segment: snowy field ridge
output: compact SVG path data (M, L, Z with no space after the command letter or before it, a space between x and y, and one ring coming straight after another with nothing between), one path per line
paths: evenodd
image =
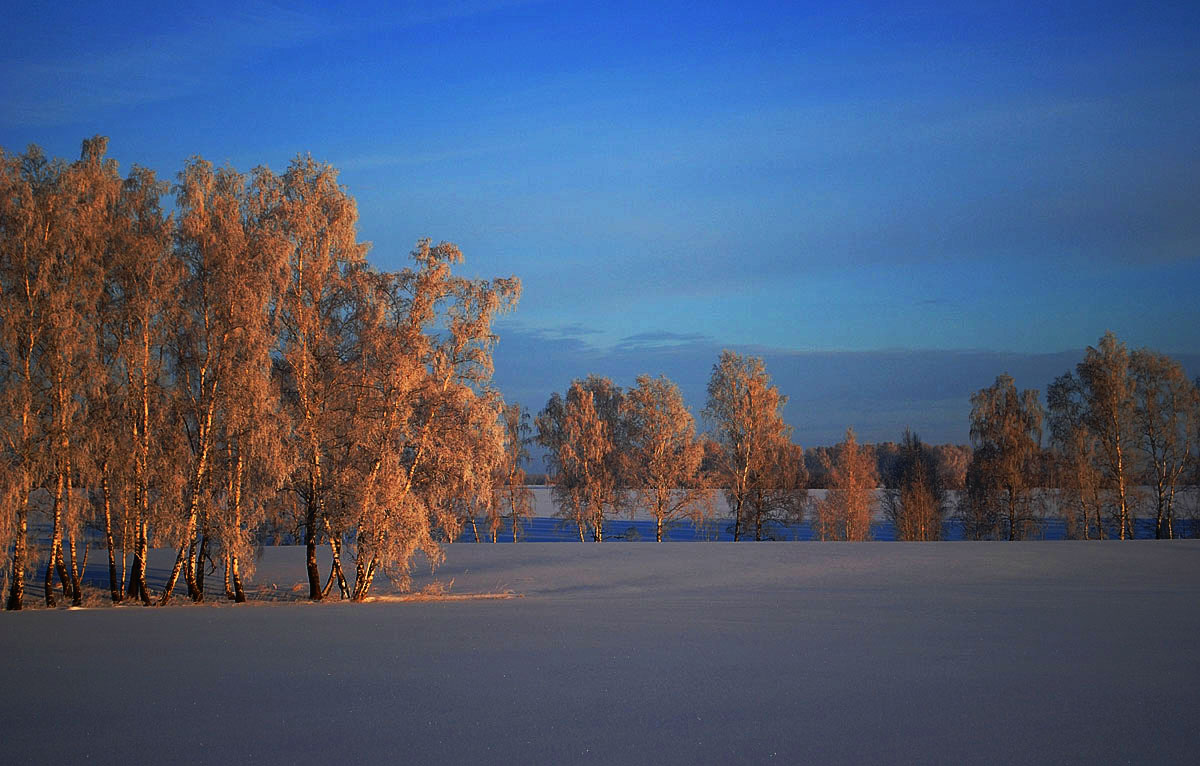
M0 616L0 680L5 762L388 763L929 763L1194 763L1200 743L1195 642L1200 630L1200 541L1106 542L687 545L452 545L436 574L418 566L415 588L441 583L460 595L514 591L519 598L492 600L250 605L246 606L32 610ZM284 591L302 575L302 548L265 550L255 581Z

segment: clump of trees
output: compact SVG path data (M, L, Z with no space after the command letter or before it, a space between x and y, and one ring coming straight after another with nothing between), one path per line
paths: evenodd
M875 492L878 485L878 476L875 461L869 449L859 445L852 428L847 428L845 440L829 452L823 453L824 465L827 476L827 493L825 498L814 504L812 521L815 535L819 540L863 541L871 538L870 525Z
M1048 385L1044 409L1035 390L1018 392L1011 377L1004 375L972 397L972 436L975 446L958 512L968 538L1018 540L1035 534L1051 506L1056 505L1069 537L1133 539L1138 508L1153 508L1154 538L1178 537L1178 497L1184 482L1193 479L1197 463L1196 446L1200 428L1200 392L1175 359L1146 348L1131 352L1109 331L1095 345L1087 348L1083 361ZM1041 444L1046 427L1049 433L1048 445Z
M169 545L177 554L159 603L168 603L181 576L192 599L204 599L206 573L222 570L228 597L244 601L256 531L268 518L304 539L309 597L319 601L336 584L343 598L364 599L380 572L405 585L414 553L440 557L434 531L463 503L499 508L502 494L512 522L529 512L525 495L501 491L521 481L522 434L490 383L493 317L515 305L521 288L517 279L469 280L452 274L463 255L450 243L418 242L408 268L386 273L369 266L356 233L357 208L332 167L300 155L281 176L261 166L248 175L193 158L170 186L136 165L123 179L101 136L86 140L79 161L50 160L35 146L19 156L0 151L0 542L10 559L8 609L21 609L26 575L38 558L44 559L44 599L53 606L57 590L77 604L88 553L83 528L97 525L105 540L112 600L154 600L145 578L148 547ZM49 550L33 550L29 513L40 497L48 496ZM330 545L333 565L323 586L315 551ZM172 191L175 209L168 214L162 200Z
M946 494L941 482L935 454L913 431L906 429L894 465L884 477L883 510L885 518L894 526L897 539L905 541L928 541L942 539L946 510Z
M1076 369L1057 378L1047 390L1048 417L1062 498L1061 503L1070 532L1081 537L1133 539L1138 485L1148 485L1153 492L1155 538L1177 537L1177 495L1182 478L1198 464L1195 450L1200 421L1200 396L1196 382L1189 380L1176 360L1148 348L1131 352L1109 331L1095 347L1089 347Z
M700 437L677 385L664 377L639 376L634 387L624 391L607 378L593 376L573 382L565 394L554 393L536 420L538 443L545 448L557 513L564 523L576 526L580 540L602 541L606 522L618 514L642 512L654 519L656 540L661 542L665 528L686 518L698 526L713 518L715 494L723 492L731 509L733 538L738 541L752 532L756 541L768 538L772 523L799 523L805 510L807 478L802 449L790 441L791 429L783 422L782 409L786 400L771 383L762 360L724 351L712 372L704 414L711 426L711 438Z
M1040 515L1035 512L1036 464L1040 449L1044 414L1036 390L1017 391L1013 379L1007 375L1000 375L991 387L982 389L971 397L971 436L974 443L974 452L966 473L966 489L961 506L961 518L967 539L1025 539L1036 531Z
M580 540L603 541L606 522L622 513L646 512L656 521L656 540L661 543L665 527L684 518L698 524L712 514L709 476L700 469L706 443L696 435L694 422L676 385L664 377L639 376L636 387L624 391L607 378L594 376L572 382L565 396L554 393L537 418L537 442L547 449L547 462L554 485L552 492L560 519L576 527Z

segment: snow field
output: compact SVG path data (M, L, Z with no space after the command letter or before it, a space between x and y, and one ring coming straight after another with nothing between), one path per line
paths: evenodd
M1200 700L1195 648L1200 626L1200 542L984 543L595 545L591 544L452 545L436 574L418 566L415 587L453 581L451 593L518 592L514 600L312 605L303 602L198 607L32 610L0 617L0 726L5 762L374 763L689 763L830 762L865 763L1194 762L1200 738L1195 722ZM284 593L302 577L302 548L272 548L260 560L256 585L271 581Z

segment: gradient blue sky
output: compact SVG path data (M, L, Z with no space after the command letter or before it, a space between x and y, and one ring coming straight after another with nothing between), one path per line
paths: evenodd
M172 175L192 153L247 169L262 162L281 170L298 151L332 162L359 204L361 234L380 268L399 267L418 236L460 243L474 276L518 274L526 285L521 307L503 321L496 378L509 395L535 409L573 376L608 373L627 385L638 371L679 378L695 405L720 347L763 353L791 402L787 412L803 444L830 443L851 423L868 439L896 438L907 424L934 440L966 440L967 396L1007 367L1029 371L1017 385L1042 388L1110 328L1131 346L1147 345L1192 359L1200 348L1200 5L1193 3L963 3L948 11L942 4L654 3L496 2L324 4L28 4L9 8L0 35L0 146L14 152L36 142L53 155L74 158L85 135L108 134L112 157Z

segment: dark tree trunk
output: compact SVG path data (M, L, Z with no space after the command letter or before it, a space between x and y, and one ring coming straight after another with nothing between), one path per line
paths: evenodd
M193 598L194 602L202 602L205 596L204 589L204 582L206 574L206 569L209 557L210 535L206 532L203 536L200 543L196 562L195 591Z
M24 575L27 553L27 528L28 524L27 507L22 503L17 510L17 532L12 563L12 575L9 594L6 605L7 610L20 610L23 606L23 595L25 580Z
M189 545L186 541L178 549L175 563L171 572L165 584L163 592L159 600L159 606L165 606L170 602L173 596L173 591L183 568L187 554Z
M127 596L141 600L148 607L151 603L151 597L148 587L146 578L148 547L148 522L144 516L139 513L139 518L136 522L135 543L135 549L128 580Z
M189 595L195 598L195 582L193 562L193 554L197 527L199 495L201 488L200 484L203 478L203 463L201 462L192 477L188 497L188 519L183 539L177 552L176 560L159 601L160 605L167 605L173 596L173 590L186 563L187 569L185 575Z
M1164 492L1161 484L1157 487L1158 494L1155 533L1155 539L1163 539L1165 530L1164 527L1165 516L1164 511Z
M739 541L741 529L741 507L742 503L741 498L738 498L735 505L735 520L733 538L735 542Z
M44 580L44 596L45 604L49 607L57 607L57 600L54 592L53 577L53 554L51 554L51 558L47 561Z
M234 589L234 601L237 603L244 603L246 599L238 567L238 557L235 555L231 557L231 572Z
M306 567L310 589L309 598L314 601L320 601L323 597L320 574L316 556L317 536L317 509L314 496L310 495L307 509L305 537L306 555Z
M225 555L223 562L223 581L225 597L229 600L234 600L235 596L231 586L230 571L232 555Z
M187 544L186 556L184 560L182 573L187 589L188 597L194 601L197 601L196 559L197 537L193 534Z
M132 599L142 599L143 592L138 577L139 564L143 561L140 552L140 524L135 524L136 529L134 536L133 556L129 568L129 572L126 578L126 584L125 597Z
M64 585L64 596L66 582L65 571L61 571L61 542L60 533L62 508L61 503L63 484L63 477L60 471L57 480L57 486L52 515L51 542L51 548L46 567L44 582L44 596L46 605L54 608L57 604L57 600L55 595L53 578L56 565L60 567L60 572Z
M339 587L340 597L344 600L351 598L351 593L345 577L340 557L341 541L334 533L326 520L325 527L330 543L332 560L330 576L322 592L323 597L328 595L332 582L336 579Z
M69 562L70 566L67 570L70 583L70 593L73 607L82 605L81 573L77 565L75 534L73 530L68 533L69 547ZM71 498L73 487L71 476L71 464L68 454L63 479L63 485L65 489L64 500L64 520L69 520L71 516ZM86 552L84 558L84 566L86 566Z
M71 532L68 537L69 565L68 569L71 587L72 606L82 606L82 574L86 569L88 549L85 543L81 566L77 564L75 533Z
M110 586L110 593L113 603L121 603L122 596L116 564L114 536L112 530L111 505L110 490L108 478L108 465L106 461L102 467L101 489L102 493L105 539L107 549Z
M1009 541L1016 541L1016 523L1017 525L1014 497L1011 486L1008 489L1008 505L1009 527Z

